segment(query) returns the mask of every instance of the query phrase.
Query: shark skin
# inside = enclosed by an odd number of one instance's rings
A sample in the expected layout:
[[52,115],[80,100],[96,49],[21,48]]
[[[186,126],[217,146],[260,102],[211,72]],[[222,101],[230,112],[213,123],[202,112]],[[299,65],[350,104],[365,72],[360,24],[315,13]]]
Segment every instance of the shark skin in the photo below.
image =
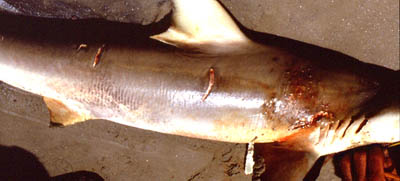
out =
[[[308,59],[300,54],[294,54],[289,51],[256,42],[246,37],[217,1],[210,0],[198,1],[175,0],[170,29],[160,34],[149,34],[145,32],[153,27],[132,31],[128,39],[134,41],[122,43],[100,37],[113,35],[98,34],[79,22],[10,16],[1,16],[3,24],[0,28],[0,80],[17,88],[43,96],[49,110],[52,123],[65,126],[92,119],[104,119],[129,126],[164,133],[197,138],[239,143],[272,143],[277,147],[306,153],[310,156],[305,168],[309,168],[318,157],[373,143],[392,143],[400,141],[399,83],[397,78],[400,72],[357,61],[346,61],[338,59]],[[97,65],[93,67],[93,60],[102,44],[106,45]],[[294,174],[291,179],[302,178],[306,173]],[[79,45],[85,43],[88,47],[78,50]]]

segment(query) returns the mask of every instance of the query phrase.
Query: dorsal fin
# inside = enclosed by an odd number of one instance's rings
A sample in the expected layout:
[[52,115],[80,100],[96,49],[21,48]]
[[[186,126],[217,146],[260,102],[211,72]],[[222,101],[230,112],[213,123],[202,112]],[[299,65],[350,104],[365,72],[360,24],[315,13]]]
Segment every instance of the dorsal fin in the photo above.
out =
[[55,125],[66,126],[85,121],[89,119],[90,119],[89,116],[77,112],[71,109],[67,106],[61,102],[57,100],[51,98],[43,97],[44,102],[45,102],[50,113],[51,125]]
[[174,7],[172,16],[173,20],[171,27],[165,32],[151,37],[162,42],[173,45],[177,47],[197,52],[208,54],[214,54],[229,53],[241,51],[248,49],[242,47],[250,47],[248,46],[254,43],[248,39],[241,31],[230,16],[216,0],[173,0]]

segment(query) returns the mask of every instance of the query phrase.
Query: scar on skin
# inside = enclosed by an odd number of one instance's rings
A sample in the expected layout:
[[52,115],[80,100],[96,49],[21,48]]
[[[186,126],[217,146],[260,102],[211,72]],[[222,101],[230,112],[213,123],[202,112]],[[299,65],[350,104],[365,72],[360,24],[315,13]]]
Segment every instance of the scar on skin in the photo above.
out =
[[81,51],[79,50],[84,49],[88,47],[88,45],[86,44],[80,44],[78,48],[77,47],[77,51]]
[[98,49],[98,50],[95,56],[93,64],[93,68],[96,67],[96,66],[99,62],[102,54],[104,51],[106,45],[104,44],[99,48]]
[[209,84],[206,92],[202,98],[202,101],[205,101],[211,92],[212,89],[215,83],[215,75],[214,70],[215,69],[211,68],[209,70]]

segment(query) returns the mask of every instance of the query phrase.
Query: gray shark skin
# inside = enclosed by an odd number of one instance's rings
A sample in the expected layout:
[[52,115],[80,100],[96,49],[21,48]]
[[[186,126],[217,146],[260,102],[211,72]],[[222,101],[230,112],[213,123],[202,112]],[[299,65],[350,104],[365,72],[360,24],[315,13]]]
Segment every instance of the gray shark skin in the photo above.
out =
[[[160,37],[155,39],[177,46],[178,48],[155,41],[149,37],[164,31],[169,25],[168,18],[155,25],[143,27],[97,21],[78,21],[43,19],[6,15],[2,15],[0,31],[0,80],[15,87],[43,96],[50,110],[52,122],[66,126],[91,119],[105,119],[122,124],[164,133],[198,138],[241,143],[274,143],[279,147],[292,150],[309,152],[317,157],[372,143],[391,143],[399,141],[399,72],[358,61],[335,52],[279,38],[282,41],[248,42],[241,44],[231,42],[224,44],[196,44]],[[93,66],[94,57],[102,45],[105,47],[97,65]],[[214,70],[213,78],[215,83],[205,100],[211,77],[210,69]],[[260,40],[264,35],[248,32],[250,37],[256,37]],[[286,40],[293,47],[284,47]],[[82,44],[87,44],[86,48],[77,49]],[[281,44],[273,46],[274,42],[285,42]]]
[[[48,87],[56,92],[64,92],[64,97],[83,103],[83,109],[89,109],[90,118],[100,118],[109,119],[115,116],[123,118],[144,105],[150,110],[140,118],[149,122],[144,124],[161,124],[167,130],[168,120],[190,119],[206,124],[219,124],[236,127],[229,124],[239,124],[247,129],[270,129],[277,134],[265,140],[260,135],[256,141],[263,142],[271,142],[315,126],[301,118],[308,118],[322,111],[332,114],[333,119],[322,116],[315,123],[319,125],[345,119],[358,114],[368,107],[378,107],[375,99],[384,100],[386,96],[393,98],[397,93],[393,83],[396,72],[391,70],[359,62],[346,61],[326,58],[326,60],[310,60],[294,56],[288,51],[272,48],[265,52],[231,56],[212,56],[192,55],[188,52],[165,45],[146,38],[145,28],[136,33],[127,25],[118,25],[127,27],[132,33],[129,38],[125,37],[128,33],[110,27],[98,32],[92,30],[82,31],[90,27],[115,26],[100,22],[84,25],[80,22],[59,21],[8,16],[3,16],[2,36],[1,47],[2,72],[13,70],[13,73],[24,73],[17,76],[21,81],[12,85],[48,97],[42,88]],[[207,99],[203,102],[201,99],[208,85],[208,71],[211,66],[216,70],[216,85]],[[97,67],[92,68],[93,58],[101,42],[107,44],[107,49]],[[2,73],[1,81],[14,83],[15,77]],[[104,38],[112,34],[121,34],[120,39],[130,39],[116,43],[117,39]],[[223,137],[202,135],[202,137],[224,141],[232,141]],[[77,46],[83,42],[89,45],[89,49],[77,51]],[[222,118],[231,115],[226,123]],[[230,102],[222,101],[227,98]]]

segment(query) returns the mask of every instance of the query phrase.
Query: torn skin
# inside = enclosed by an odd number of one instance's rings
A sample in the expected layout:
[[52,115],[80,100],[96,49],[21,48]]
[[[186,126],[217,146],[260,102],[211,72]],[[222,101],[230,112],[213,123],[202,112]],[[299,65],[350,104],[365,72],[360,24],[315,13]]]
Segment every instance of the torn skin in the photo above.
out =
[[92,66],[93,66],[94,69],[96,66],[100,61],[102,55],[105,49],[106,44],[104,44],[99,48],[98,49],[98,50],[95,56],[94,61]]
[[302,118],[302,119],[295,122],[291,129],[294,130],[294,129],[303,128],[314,126],[319,121],[324,118],[326,118],[328,122],[332,122],[334,121],[333,118],[334,118],[333,114],[325,111],[319,111],[319,112],[311,116],[310,116],[306,119],[307,118]]
[[78,48],[77,47],[77,51],[80,51],[81,49],[85,49],[89,46],[86,44],[80,44]]
[[211,68],[209,70],[209,82],[208,87],[206,91],[206,92],[202,98],[202,101],[205,101],[210,94],[215,83],[215,75],[214,70],[215,69]]

